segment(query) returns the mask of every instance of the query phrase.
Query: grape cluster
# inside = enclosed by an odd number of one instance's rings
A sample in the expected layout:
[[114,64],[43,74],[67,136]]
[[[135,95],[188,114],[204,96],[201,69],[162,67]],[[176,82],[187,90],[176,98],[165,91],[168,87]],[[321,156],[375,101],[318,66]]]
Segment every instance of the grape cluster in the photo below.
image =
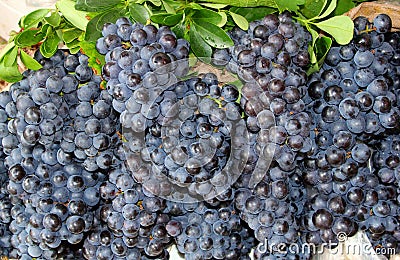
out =
[[307,156],[300,166],[304,172],[303,177],[309,191],[304,216],[305,229],[304,240],[316,244],[331,241],[337,241],[338,234],[354,235],[358,230],[365,230],[374,246],[381,245],[386,248],[394,248],[398,250],[397,242],[399,237],[397,187],[395,171],[398,164],[397,147],[397,139],[400,129],[398,103],[399,74],[398,69],[399,37],[398,33],[390,33],[391,21],[387,15],[381,13],[371,23],[364,17],[359,17],[354,20],[355,34],[351,44],[331,48],[321,71],[311,76],[309,80],[305,102],[308,110],[313,116],[313,129],[311,133],[314,148]]

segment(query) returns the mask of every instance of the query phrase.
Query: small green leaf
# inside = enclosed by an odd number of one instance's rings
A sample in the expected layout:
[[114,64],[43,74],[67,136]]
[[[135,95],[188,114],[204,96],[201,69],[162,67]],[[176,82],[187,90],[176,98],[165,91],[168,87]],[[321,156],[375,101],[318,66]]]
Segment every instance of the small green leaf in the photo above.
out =
[[328,6],[323,13],[318,15],[317,17],[313,18],[314,19],[322,19],[328,16],[335,10],[336,6],[336,4],[337,0],[331,0]]
[[81,42],[77,39],[74,40],[68,43],[66,43],[66,45],[69,49],[77,47],[79,47]]
[[322,11],[325,5],[327,0],[306,0],[304,4],[301,8],[300,11],[304,16],[308,18],[312,18],[318,16]]
[[88,42],[84,41],[82,42],[81,43],[81,51],[89,57],[89,65],[94,71],[97,75],[101,74],[101,71],[102,67],[105,63],[105,57],[98,52],[96,48],[96,43],[94,42]]
[[190,46],[194,54],[200,59],[201,59],[207,63],[211,62],[212,49],[203,39],[200,34],[196,31],[195,27],[192,27],[189,31],[190,42]]
[[41,33],[45,35],[45,37],[48,31],[48,29],[52,26],[49,24],[44,24],[41,29],[41,31],[40,29]]
[[144,6],[138,4],[132,3],[129,6],[129,10],[131,15],[134,20],[140,23],[145,24],[147,23],[147,21],[150,17],[150,16],[147,10]]
[[352,40],[353,36],[354,25],[350,17],[344,16],[336,16],[323,21],[322,21],[318,23],[314,23],[317,27],[324,31],[328,33],[333,37],[334,37],[337,43],[343,45],[347,44]]
[[87,13],[82,11],[75,10],[75,1],[73,0],[58,0],[56,4],[58,10],[62,13],[66,20],[67,20],[73,25],[83,31],[85,31],[87,25],[89,21],[86,17]]
[[173,26],[177,24],[181,21],[182,21],[183,15],[182,13],[177,13],[179,14],[174,14],[169,16],[165,18],[164,19],[164,23],[162,23],[168,26]]
[[224,4],[220,4],[204,3],[200,3],[200,5],[202,5],[206,7],[219,10],[220,9],[222,9],[228,6],[229,5]]
[[277,11],[277,9],[268,7],[251,7],[247,8],[241,7],[233,7],[228,10],[230,11],[240,15],[246,18],[246,20],[250,22],[252,21],[259,20],[263,18],[267,15],[273,13]]
[[58,12],[52,12],[50,16],[49,17],[45,17],[46,22],[53,26],[54,27],[55,27],[59,26],[61,21],[61,17]]
[[196,30],[204,40],[206,42],[211,46],[217,48],[226,48],[232,46],[233,46],[233,42],[229,35],[219,27],[213,24],[206,22],[201,21],[197,21],[193,23],[193,24]]
[[192,2],[187,5],[187,6],[189,9],[200,10],[205,9],[200,5],[196,3]]
[[171,6],[166,0],[161,0],[165,10],[166,10],[167,13],[174,14],[176,13],[174,8],[172,7]]
[[193,16],[192,14],[192,18],[196,23],[199,22],[206,22],[211,23],[215,25],[219,25],[221,23],[222,19],[221,15],[219,13],[212,10],[205,9],[201,9],[199,10],[195,10]]
[[0,63],[0,78],[6,81],[7,82],[12,83],[20,81],[23,77],[21,73],[19,71],[17,63],[15,62],[12,66],[8,67],[5,66],[4,63]]
[[39,22],[44,19],[44,18],[50,11],[50,9],[39,9],[32,12],[25,16],[22,20],[22,28],[27,29],[34,27],[36,27]]
[[84,32],[76,28],[70,28],[68,29],[62,30],[62,38],[65,43],[69,43],[78,38],[78,37]]
[[79,46],[73,48],[69,48],[70,53],[72,54],[76,54],[80,51],[81,47]]
[[310,67],[307,72],[308,75],[319,70],[322,66],[332,44],[332,40],[330,37],[322,36],[316,40],[315,46],[314,46],[316,57],[317,62],[313,64],[314,65]]
[[162,5],[162,4],[161,0],[149,0],[153,5],[158,7]]
[[14,46],[4,57],[4,58],[3,62],[5,67],[10,67],[16,62],[18,53],[18,47]]
[[55,34],[48,36],[45,40],[40,47],[40,51],[43,56],[47,58],[49,58],[53,56],[56,52],[58,48],[58,44],[60,40],[56,34]]
[[285,0],[236,0],[235,1],[229,0],[203,0],[200,2],[204,2],[216,4],[224,4],[232,6],[241,7],[263,7],[261,6],[275,8],[279,7],[277,2],[288,2]]
[[233,12],[229,12],[229,13],[238,27],[245,31],[248,30],[249,26],[249,24],[247,20],[242,16]]
[[84,11],[89,12],[99,12],[107,10],[112,8],[122,2],[119,0],[77,0],[75,6],[76,10]]
[[8,52],[14,48],[15,44],[13,41],[9,43],[1,50],[0,55],[0,62],[3,62],[3,60],[5,56]]
[[351,0],[338,0],[336,10],[335,8],[334,14],[335,16],[340,15],[341,15],[347,12],[351,9],[355,7],[355,3]]
[[36,44],[43,40],[44,36],[44,35],[40,30],[36,29],[32,29],[30,30],[26,30],[16,35],[15,39],[14,40],[15,44],[19,47],[28,47]]
[[292,11],[296,12],[299,8],[297,1],[289,0],[291,1],[285,0],[275,0],[275,2],[277,6],[279,11],[282,12],[286,10]]
[[20,52],[20,56],[21,60],[25,66],[29,69],[34,70],[38,70],[38,69],[42,68],[42,65],[37,61],[30,56],[25,52],[22,49]]
[[228,19],[227,15],[225,11],[221,11],[217,13],[222,17],[222,18],[221,22],[217,24],[216,25],[220,27],[222,27],[227,24]]
[[164,19],[170,16],[172,16],[172,14],[163,13],[160,13],[152,15],[150,19],[155,23],[160,24],[164,24]]

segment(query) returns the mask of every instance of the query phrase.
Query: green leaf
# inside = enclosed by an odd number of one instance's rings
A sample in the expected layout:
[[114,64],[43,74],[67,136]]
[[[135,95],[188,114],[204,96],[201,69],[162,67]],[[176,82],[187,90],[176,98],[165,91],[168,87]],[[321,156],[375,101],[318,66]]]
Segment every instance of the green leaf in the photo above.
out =
[[159,0],[149,0],[152,4],[158,7],[162,5],[162,2]]
[[171,14],[175,14],[176,13],[174,8],[166,1],[165,0],[161,0],[166,12]]
[[46,36],[48,32],[48,31],[51,26],[50,24],[44,24],[41,28],[41,30],[40,30],[42,34]]
[[61,17],[58,12],[52,12],[50,16],[49,17],[45,17],[46,22],[53,26],[54,27],[55,27],[59,26],[61,21]]
[[9,43],[1,50],[0,55],[0,62],[3,62],[3,60],[5,56],[8,52],[14,48],[15,44],[13,41]]
[[215,25],[219,25],[222,20],[222,16],[217,12],[211,10],[205,9],[201,9],[199,10],[195,10],[193,16],[192,14],[192,18],[196,23],[199,22],[206,22],[211,23]]
[[184,38],[185,36],[185,30],[186,28],[184,24],[180,23],[171,28],[174,33],[175,33],[178,38]]
[[204,40],[206,42],[211,46],[217,48],[226,48],[232,46],[233,46],[233,42],[229,35],[219,27],[213,24],[206,22],[201,21],[197,21],[193,23],[193,24],[196,30]]
[[22,49],[20,52],[20,57],[23,64],[29,69],[33,70],[37,70],[43,67],[42,66],[38,61],[37,61],[30,56],[25,52]]
[[338,0],[336,10],[335,8],[334,14],[335,16],[340,15],[341,15],[347,12],[351,9],[355,7],[355,3],[351,0]]
[[62,38],[65,43],[69,43],[73,41],[79,37],[79,36],[84,32],[76,28],[70,28],[68,29],[62,30]]
[[229,12],[229,13],[238,27],[245,31],[248,30],[249,24],[247,20],[242,16],[233,12]]
[[222,9],[228,6],[227,4],[220,4],[204,3],[200,3],[200,5],[202,5],[206,7],[219,10],[220,9]]
[[225,11],[221,11],[217,13],[220,15],[221,15],[222,19],[220,23],[218,24],[217,25],[217,26],[222,27],[225,25],[226,25],[226,24],[228,20],[227,15]]
[[49,58],[53,56],[56,52],[58,48],[58,44],[60,40],[56,34],[53,34],[46,38],[46,39],[42,44],[40,47],[40,51],[43,56],[47,58]]
[[191,27],[190,31],[189,29],[190,46],[194,54],[199,58],[208,63],[211,61],[212,49],[203,39],[199,33],[195,28],[196,27]]
[[75,6],[76,10],[84,11],[89,12],[99,12],[107,10],[114,7],[120,3],[122,2],[119,0],[77,0]]
[[87,13],[82,11],[75,10],[75,1],[73,0],[58,0],[56,4],[56,5],[58,9],[63,15],[67,21],[68,21],[77,28],[78,28],[84,32],[89,21],[86,17]]
[[0,63],[0,78],[10,83],[12,83],[20,81],[23,77],[21,73],[19,71],[17,63],[15,62],[12,66],[8,67],[3,64],[5,63]]
[[336,16],[323,21],[322,21],[318,23],[314,23],[317,27],[324,31],[328,33],[333,37],[334,37],[337,43],[343,45],[347,44],[352,40],[353,36],[354,25],[350,17],[344,16]]
[[69,49],[77,47],[79,47],[81,42],[77,39],[74,40],[68,43],[66,43],[66,45]]
[[79,52],[81,48],[80,46],[76,46],[78,47],[69,48],[69,50],[71,54],[75,54]]
[[306,18],[312,18],[318,16],[322,11],[325,5],[327,0],[305,0],[305,2],[300,11]]
[[277,11],[277,9],[268,7],[251,7],[247,8],[241,7],[233,7],[228,10],[242,16],[249,22],[262,19],[263,18],[267,15],[273,13]]
[[13,65],[16,62],[18,53],[18,47],[14,46],[4,57],[4,61],[3,59],[4,66],[9,67]]
[[172,16],[172,14],[163,13],[160,13],[152,15],[150,19],[155,23],[160,24],[164,24],[164,19],[170,16]]
[[298,3],[297,1],[289,0],[275,0],[275,2],[277,6],[279,11],[282,12],[286,10],[292,11],[296,12],[299,8]]
[[147,10],[144,6],[138,4],[132,3],[131,4],[130,2],[129,7],[130,14],[134,20],[142,24],[146,24],[148,19],[150,18],[150,16]]
[[314,47],[316,56],[317,62],[313,64],[313,65],[306,73],[310,74],[319,70],[322,66],[332,44],[332,39],[329,37],[323,36],[317,39]]
[[330,2],[328,6],[322,14],[320,14],[316,17],[313,19],[322,19],[328,16],[335,10],[336,6],[336,4],[337,0],[330,0]]
[[115,8],[99,14],[92,18],[89,22],[86,29],[85,37],[85,41],[94,42],[99,38],[101,37],[101,33],[103,25],[108,22],[114,23],[117,19],[126,14],[125,9],[126,8],[117,7]]
[[180,13],[178,14],[174,14],[169,16],[165,18],[164,19],[164,23],[162,23],[168,26],[173,26],[177,24],[181,21],[182,21],[183,15],[184,14]]
[[89,57],[89,65],[94,71],[97,75],[101,74],[102,67],[105,63],[105,57],[98,52],[96,48],[96,43],[94,42],[88,42],[85,41],[81,42],[81,51]]
[[21,26],[22,24],[22,28],[27,29],[34,27],[36,27],[40,21],[42,21],[46,15],[50,12],[50,9],[39,9],[30,13],[23,18],[22,21]]
[[38,29],[32,29],[30,30],[26,30],[16,35],[15,39],[14,40],[15,44],[19,47],[28,47],[36,44],[43,40],[44,36],[44,34]]

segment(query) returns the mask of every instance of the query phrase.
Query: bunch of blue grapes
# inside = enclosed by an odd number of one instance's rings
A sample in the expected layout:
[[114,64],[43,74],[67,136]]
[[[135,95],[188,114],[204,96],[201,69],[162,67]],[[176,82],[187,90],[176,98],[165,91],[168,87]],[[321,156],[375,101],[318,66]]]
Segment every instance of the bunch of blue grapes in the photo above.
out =
[[[42,64],[43,68],[37,71],[25,71],[23,80],[10,86],[10,90],[1,94],[1,101],[4,113],[4,119],[2,125],[2,148],[5,157],[4,162],[8,175],[5,190],[11,203],[9,229],[12,234],[10,240],[13,250],[9,253],[10,257],[25,259],[37,258],[50,259],[76,254],[81,256],[81,249],[76,245],[82,242],[86,232],[92,228],[94,221],[93,209],[100,202],[100,185],[106,177],[107,171],[121,159],[114,152],[120,141],[118,134],[117,114],[112,108],[111,96],[99,87],[101,80],[99,76],[94,75],[92,70],[88,65],[88,57],[82,54],[72,55],[65,51],[59,50],[52,58],[46,59],[37,52],[34,57]],[[4,206],[4,212],[8,207]]]
[[304,240],[310,243],[319,244],[337,240],[338,234],[353,235],[363,229],[369,237],[373,245],[394,248],[398,251],[399,227],[399,218],[398,183],[395,170],[399,163],[398,150],[398,135],[400,130],[399,91],[399,33],[390,33],[391,25],[390,17],[381,13],[370,23],[366,17],[359,17],[354,20],[354,37],[350,44],[331,47],[321,71],[311,76],[308,83],[307,95],[304,99],[309,113],[313,115],[313,125],[311,133],[314,147],[300,165],[304,172],[303,176],[309,192],[304,215]]

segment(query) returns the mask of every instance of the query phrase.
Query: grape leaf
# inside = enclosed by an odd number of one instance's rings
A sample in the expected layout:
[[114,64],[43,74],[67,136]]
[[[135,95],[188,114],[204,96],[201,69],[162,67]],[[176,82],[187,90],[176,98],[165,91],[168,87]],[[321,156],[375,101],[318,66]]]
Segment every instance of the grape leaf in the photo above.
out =
[[50,9],[39,9],[30,13],[23,18],[22,17],[21,24],[20,24],[22,28],[27,29],[34,27],[36,27],[40,21],[44,19],[44,18],[50,11]]
[[14,40],[15,44],[19,47],[28,47],[36,44],[40,42],[44,38],[44,34],[38,29],[29,29],[31,30],[26,30],[16,35],[15,39]]
[[300,11],[304,16],[308,18],[312,18],[318,16],[322,11],[322,10],[324,7],[327,0],[306,0],[304,5],[301,7]]
[[322,30],[328,33],[335,39],[338,44],[344,45],[349,43],[353,37],[354,24],[353,23],[350,17],[344,16],[335,16],[333,17],[328,19],[317,23],[312,23]]
[[231,7],[228,11],[233,12],[242,16],[249,22],[262,19],[263,18],[267,15],[273,13],[277,11],[277,9],[268,7]]
[[351,9],[355,7],[355,3],[351,0],[338,0],[336,9],[335,9],[334,13],[335,17],[337,15],[341,15],[347,12]]
[[249,24],[247,20],[242,16],[233,12],[229,12],[229,13],[236,24],[237,26],[243,30],[248,30],[249,26]]
[[16,61],[12,66],[9,67],[5,66],[3,62],[1,63],[0,64],[0,78],[8,82],[12,83],[17,82],[23,78],[22,74],[19,71],[18,66]]
[[84,11],[89,12],[99,12],[107,10],[112,8],[119,4],[122,1],[118,0],[77,0],[75,6],[76,10]]
[[162,4],[164,7],[166,12],[171,14],[175,14],[176,13],[174,8],[167,2],[169,1],[161,0]]
[[172,14],[164,13],[160,13],[152,15],[150,19],[155,23],[160,24],[164,24],[164,19],[170,16],[172,16]]
[[9,43],[1,50],[0,55],[0,61],[1,63],[4,59],[4,58],[9,51],[14,48],[15,44],[13,41]]
[[43,67],[42,66],[38,61],[37,61],[27,54],[25,51],[21,50],[20,53],[20,57],[23,64],[29,69],[33,70],[37,70]]
[[275,0],[275,2],[279,11],[282,12],[286,10],[292,11],[296,12],[299,8],[299,3],[297,1],[289,0]]
[[69,43],[73,41],[79,37],[79,36],[84,32],[76,28],[70,28],[62,30],[62,38],[65,43]]
[[195,21],[193,24],[196,30],[201,36],[204,40],[206,42],[211,46],[217,48],[226,48],[232,46],[233,46],[233,42],[229,35],[219,27],[213,24],[207,22],[199,21]]
[[319,70],[322,66],[332,44],[332,39],[329,37],[325,36],[321,36],[316,40],[315,47],[315,53],[317,62],[316,62],[307,70],[307,74],[309,75],[314,72],[319,71]]
[[40,49],[41,54],[45,57],[48,58],[52,57],[56,52],[58,49],[58,44],[60,40],[56,34],[52,34],[47,37],[45,41],[41,44]]
[[200,59],[207,63],[208,63],[212,60],[210,58],[212,54],[212,49],[203,39],[199,33],[195,28],[196,27],[191,27],[190,31],[189,29],[190,46],[194,54]]
[[179,14],[173,14],[165,18],[164,19],[164,24],[168,26],[173,26],[177,24],[181,21],[182,21],[183,15],[182,13],[177,13]]
[[97,43],[93,42],[82,41],[80,45],[82,53],[86,54],[89,58],[89,65],[94,71],[97,75],[101,74],[102,67],[105,63],[105,57],[98,52],[96,48],[96,44]]
[[75,1],[71,0],[58,0],[56,4],[58,10],[62,13],[66,20],[67,20],[73,25],[83,31],[85,31],[87,25],[89,21],[86,17],[86,12],[75,10]]
[[198,9],[200,10],[195,10],[193,16],[192,14],[192,19],[197,22],[208,22],[213,24],[218,25],[221,23],[222,19],[222,17],[219,13],[212,10],[206,9]]
[[[328,6],[325,10],[321,10],[324,12],[318,15],[319,16],[312,18],[315,19],[322,19],[328,16],[335,10],[336,6],[336,4],[337,0],[331,0]],[[323,8],[323,9],[325,8],[325,4]]]
[[50,16],[49,17],[45,17],[46,22],[53,26],[54,27],[56,27],[60,25],[61,21],[61,17],[58,12],[52,12]]
[[136,21],[142,24],[146,24],[148,19],[150,18],[150,16],[147,10],[144,6],[138,4],[132,3],[130,3],[129,6],[129,10],[132,18]]
[[4,57],[3,64],[4,62],[4,66],[8,67],[12,66],[17,59],[18,51],[18,47],[14,46]]

